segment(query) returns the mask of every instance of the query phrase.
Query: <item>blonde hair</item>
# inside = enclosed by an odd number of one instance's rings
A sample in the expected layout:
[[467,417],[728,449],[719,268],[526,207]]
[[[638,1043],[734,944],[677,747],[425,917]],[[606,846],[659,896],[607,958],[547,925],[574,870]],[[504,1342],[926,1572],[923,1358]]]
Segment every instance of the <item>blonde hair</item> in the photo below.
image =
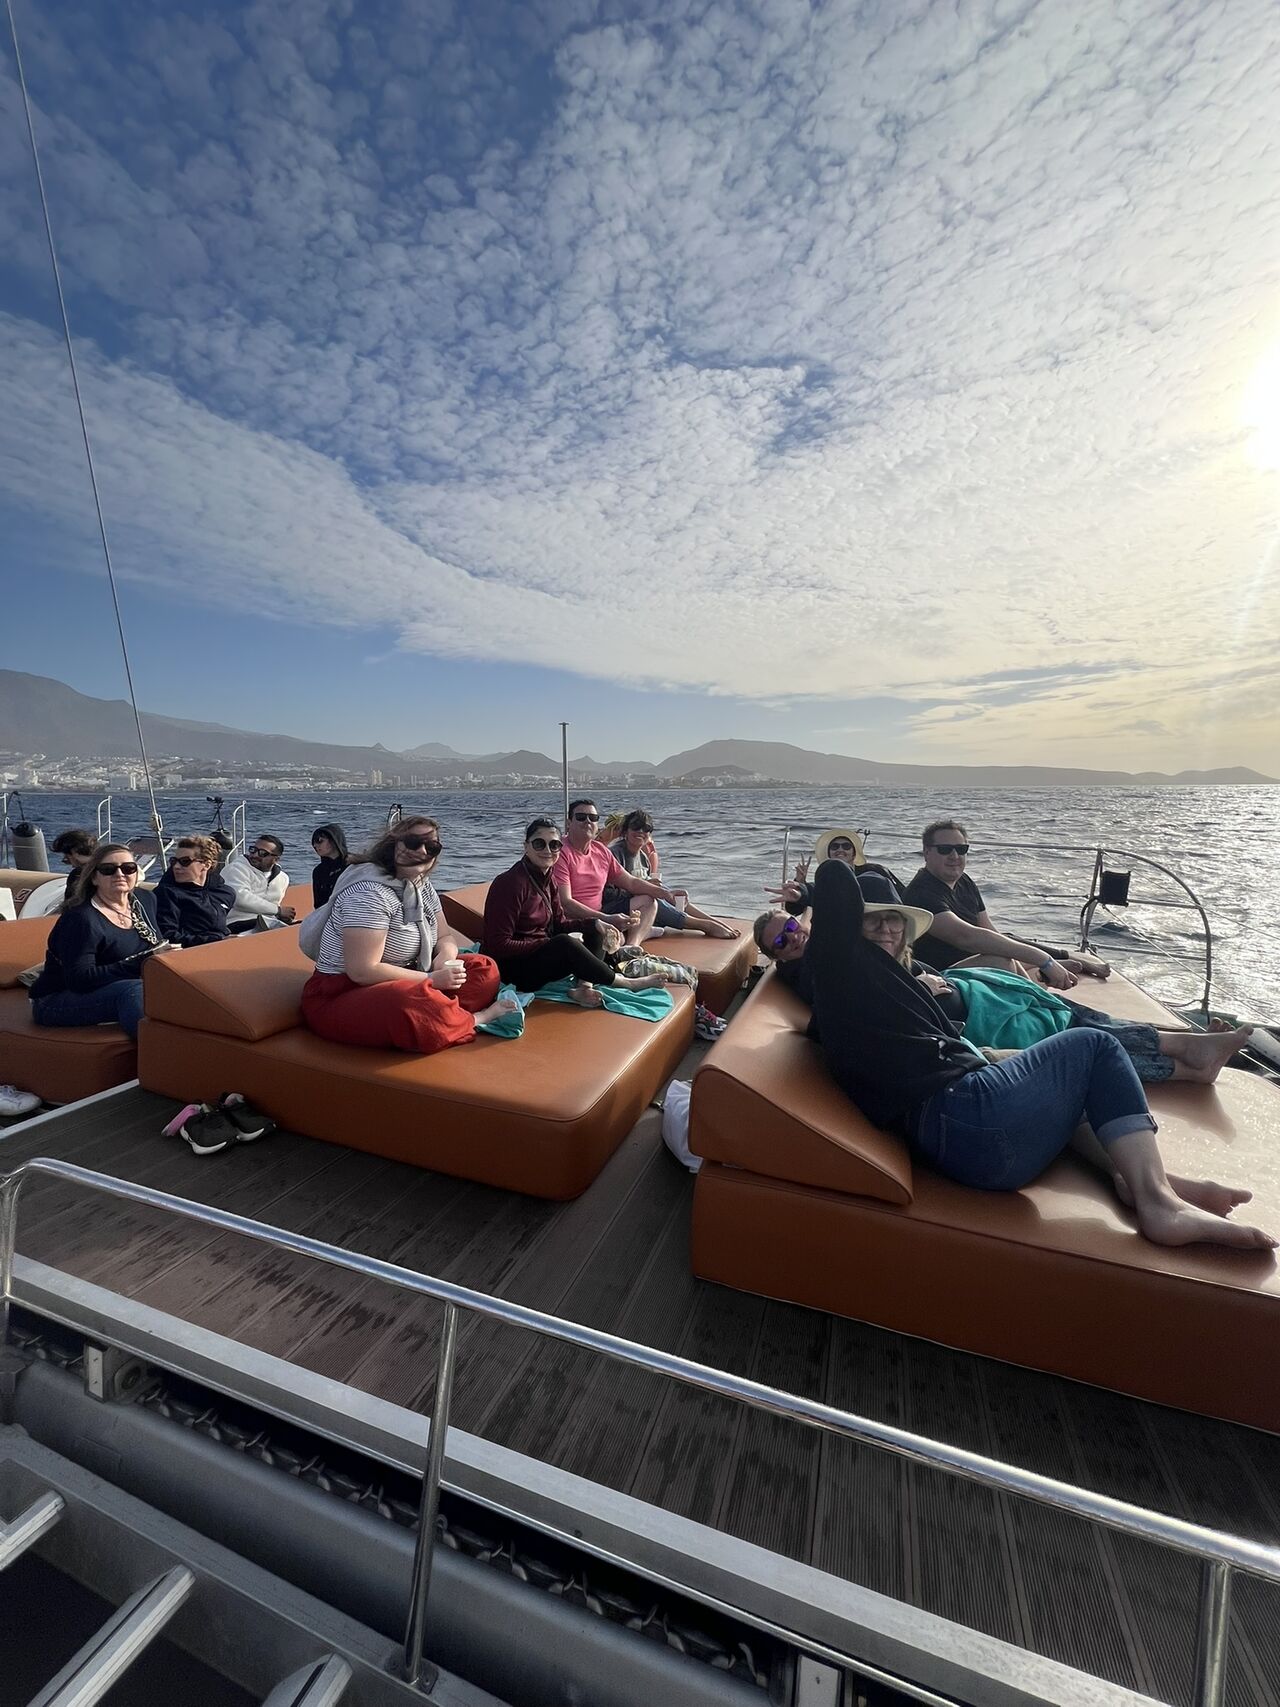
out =
[[896,908],[886,907],[882,910],[872,911],[868,908],[864,913],[864,934],[867,920],[876,917],[896,917],[902,924],[902,942],[900,950],[892,957],[910,973],[913,967],[910,934],[907,917]]
[[193,834],[179,838],[175,844],[176,849],[188,850],[215,867],[222,852],[219,844],[211,837],[201,834]]

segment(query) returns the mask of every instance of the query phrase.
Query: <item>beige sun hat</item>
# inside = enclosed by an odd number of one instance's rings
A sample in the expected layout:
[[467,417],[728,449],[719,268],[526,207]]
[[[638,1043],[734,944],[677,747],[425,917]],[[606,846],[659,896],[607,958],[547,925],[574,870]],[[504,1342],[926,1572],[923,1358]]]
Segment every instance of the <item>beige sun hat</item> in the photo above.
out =
[[858,830],[843,828],[833,828],[823,831],[815,843],[814,856],[815,863],[820,863],[829,857],[829,845],[832,840],[843,837],[849,839],[854,847],[854,866],[862,866],[865,862],[863,835]]
[[934,915],[927,910],[907,905],[896,898],[896,887],[879,872],[867,871],[857,878],[863,897],[865,916],[895,912],[904,919],[907,944],[914,944],[918,938],[930,930]]

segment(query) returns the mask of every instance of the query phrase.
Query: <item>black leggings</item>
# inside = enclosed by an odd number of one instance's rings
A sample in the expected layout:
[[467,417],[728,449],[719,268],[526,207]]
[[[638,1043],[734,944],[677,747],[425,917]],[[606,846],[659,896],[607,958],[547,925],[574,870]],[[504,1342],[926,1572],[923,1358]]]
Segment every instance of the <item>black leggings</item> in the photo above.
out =
[[[503,980],[524,991],[535,990],[572,974],[581,980],[608,986],[613,984],[617,975],[614,970],[576,935],[563,934],[551,937],[541,946],[530,952],[513,956],[498,956],[497,963]],[[584,928],[595,942],[599,943],[599,935],[588,923]]]

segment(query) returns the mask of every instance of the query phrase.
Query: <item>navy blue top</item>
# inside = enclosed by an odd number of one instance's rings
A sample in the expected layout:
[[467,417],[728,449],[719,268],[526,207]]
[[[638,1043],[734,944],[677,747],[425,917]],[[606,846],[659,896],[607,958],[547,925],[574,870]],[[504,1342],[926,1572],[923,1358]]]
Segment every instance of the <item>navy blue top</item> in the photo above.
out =
[[[44,969],[29,992],[32,1000],[63,992],[90,993],[120,979],[141,978],[143,964],[156,947],[134,926],[123,928],[112,923],[98,908],[88,901],[59,915],[48,938]],[[157,940],[160,940],[152,894],[146,891],[133,891],[130,902],[144,914]]]
[[158,880],[155,892],[156,912],[161,934],[168,939],[186,947],[222,940],[228,936],[227,916],[235,901],[235,893],[216,872],[210,871],[204,885],[182,884],[175,881],[170,868]]

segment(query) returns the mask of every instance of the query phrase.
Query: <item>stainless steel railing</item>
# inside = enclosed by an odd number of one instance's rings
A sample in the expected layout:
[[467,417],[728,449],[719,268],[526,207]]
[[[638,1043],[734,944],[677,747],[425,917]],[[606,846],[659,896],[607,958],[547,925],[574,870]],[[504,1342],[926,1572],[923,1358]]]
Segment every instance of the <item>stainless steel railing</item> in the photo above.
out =
[[40,1174],[163,1211],[335,1266],[436,1301],[444,1306],[441,1347],[424,1475],[405,1638],[405,1675],[420,1687],[427,1670],[423,1652],[431,1578],[432,1552],[449,1421],[459,1311],[466,1311],[547,1337],[806,1425],[821,1429],[1007,1494],[1028,1498],[1091,1522],[1196,1558],[1202,1570],[1197,1626],[1194,1707],[1224,1707],[1226,1686],[1232,1580],[1236,1570],[1280,1585],[1280,1549],[1140,1507],[713,1368],[296,1233],[54,1159],[36,1157],[0,1179],[0,1346],[5,1342],[13,1296],[13,1268],[20,1194],[27,1179]]

